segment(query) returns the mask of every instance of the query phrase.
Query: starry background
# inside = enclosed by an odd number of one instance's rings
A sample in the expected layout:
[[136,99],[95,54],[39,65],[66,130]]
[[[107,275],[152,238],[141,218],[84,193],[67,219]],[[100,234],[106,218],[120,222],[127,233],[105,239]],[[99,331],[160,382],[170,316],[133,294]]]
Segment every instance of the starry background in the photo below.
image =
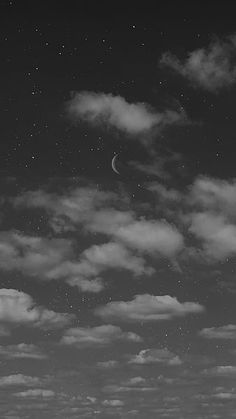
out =
[[[206,2],[203,7],[183,2],[140,6],[89,2],[54,2],[2,1],[0,7],[1,81],[1,116],[0,169],[1,198],[0,265],[0,358],[1,362],[0,385],[0,416],[5,419],[78,418],[156,418],[195,419],[235,417],[236,334],[235,317],[235,265],[236,245],[234,241],[235,215],[235,132],[236,82],[216,92],[194,86],[189,81],[159,63],[162,55],[168,51],[181,59],[187,56],[188,52],[207,47],[212,39],[222,39],[235,33],[235,22],[232,3]],[[136,137],[103,124],[94,124],[82,118],[78,120],[68,115],[68,106],[76,92],[100,92],[124,98],[127,103],[145,103],[158,112],[170,109],[186,115],[186,121],[152,133],[152,141],[146,145]],[[178,251],[163,250],[160,243],[157,253],[148,250],[149,243],[139,232],[132,244],[117,232],[109,233],[111,220],[107,218],[101,232],[99,221],[94,221],[98,211],[115,210],[141,223],[166,222],[172,227],[173,238],[185,238]],[[121,245],[125,262],[103,262],[97,273],[104,286],[87,290],[81,284],[81,271],[78,282],[72,284],[67,262],[88,261],[85,251],[110,242]],[[196,309],[188,308],[183,315],[176,314],[181,308],[163,305],[169,319],[160,322],[160,307],[143,302],[140,316],[136,322],[116,314],[99,314],[99,308],[105,310],[110,303],[129,302],[145,295],[176,298],[180,305],[190,301]],[[220,246],[217,238],[199,233],[201,228],[194,217],[200,206],[205,216],[223,217],[221,234],[229,234],[230,238]],[[206,197],[198,184],[199,178],[212,186],[206,206],[200,200]],[[127,268],[129,258],[135,264],[144,264],[143,271],[135,276],[135,268]],[[119,176],[112,170],[111,161],[116,153]],[[4,291],[11,289],[13,302],[6,303]],[[165,193],[171,190],[178,194],[177,198],[165,199]],[[147,311],[156,316],[155,320],[146,321]],[[53,324],[47,309],[58,316]],[[28,296],[22,303],[17,299],[21,293]],[[94,283],[95,279],[85,275],[85,280]],[[36,319],[26,317],[33,311]],[[95,329],[104,326],[109,327],[106,331]],[[149,265],[153,270],[150,275],[146,269]],[[53,271],[62,269],[57,277]],[[151,163],[153,171],[147,170]]]

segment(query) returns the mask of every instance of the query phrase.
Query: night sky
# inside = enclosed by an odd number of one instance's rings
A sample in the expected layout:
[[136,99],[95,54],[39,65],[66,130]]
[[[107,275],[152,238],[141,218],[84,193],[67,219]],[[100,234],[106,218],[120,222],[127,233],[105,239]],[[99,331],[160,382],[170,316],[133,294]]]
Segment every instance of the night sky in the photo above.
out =
[[197,2],[156,2],[155,7],[145,2],[141,7],[134,3],[66,1],[31,2],[23,1],[0,1],[1,91],[0,200],[0,417],[4,419],[67,419],[87,418],[116,419],[163,419],[227,419],[236,417],[236,283],[235,279],[236,243],[236,26],[232,3],[209,1],[200,6]]

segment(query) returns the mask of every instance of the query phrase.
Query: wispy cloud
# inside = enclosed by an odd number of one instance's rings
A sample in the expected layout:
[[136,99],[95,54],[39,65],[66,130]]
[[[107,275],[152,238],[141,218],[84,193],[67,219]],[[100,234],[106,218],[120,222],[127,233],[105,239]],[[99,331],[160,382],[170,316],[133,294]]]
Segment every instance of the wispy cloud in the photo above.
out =
[[124,406],[124,402],[118,399],[112,399],[108,400],[105,400],[101,403],[105,406],[118,407]]
[[202,329],[199,333],[200,336],[205,338],[208,339],[223,339],[236,340],[236,325],[230,324],[228,325],[216,327],[206,328]]
[[14,397],[15,396],[19,398],[34,398],[49,399],[53,398],[57,394],[53,391],[48,389],[30,389],[25,391],[14,393]]
[[169,350],[165,348],[163,349],[145,349],[140,351],[139,354],[131,357],[129,363],[137,364],[141,365],[158,363],[167,365],[172,366],[177,366],[182,364],[182,362],[180,358],[176,355],[169,351]]
[[0,346],[0,356],[4,358],[11,359],[35,359],[33,360],[40,359],[45,359],[47,358],[47,354],[41,351],[40,348],[33,344],[32,344],[21,343],[13,345],[15,344],[10,345]]
[[194,86],[198,86],[211,92],[217,92],[221,89],[230,86],[236,82],[236,64],[235,60],[236,56],[236,35],[232,35],[223,40],[217,39],[213,40],[207,48],[203,48],[197,49],[189,53],[187,58],[185,60],[181,60],[169,52],[163,54],[160,61],[161,65],[167,66],[188,79]]
[[[111,94],[83,91],[74,94],[67,106],[69,115],[75,120],[83,120],[95,125],[103,125],[115,128],[137,139],[137,136],[150,133],[154,129],[161,129],[166,126],[180,122],[186,119],[186,117],[183,111],[167,110],[163,112],[158,112],[149,105],[145,103],[130,103],[120,96],[115,96]],[[140,136],[138,139],[142,142],[147,142]]]
[[32,386],[36,385],[36,386],[40,385],[41,381],[40,378],[21,374],[15,374],[11,375],[0,377],[0,387],[18,386],[19,385],[28,386]]
[[210,376],[231,377],[236,378],[236,366],[232,365],[221,365],[212,368],[203,370],[203,375]]

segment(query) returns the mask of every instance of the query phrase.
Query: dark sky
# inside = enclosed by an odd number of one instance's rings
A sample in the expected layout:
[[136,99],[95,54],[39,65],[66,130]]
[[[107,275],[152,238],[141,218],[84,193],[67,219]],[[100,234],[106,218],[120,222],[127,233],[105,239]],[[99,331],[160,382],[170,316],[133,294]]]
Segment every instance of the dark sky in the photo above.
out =
[[75,419],[79,418],[126,419],[133,418],[216,419],[235,418],[236,336],[235,312],[236,210],[235,143],[236,121],[236,28],[232,2],[167,2],[138,6],[134,3],[65,1],[57,2],[2,1],[0,7],[1,84],[0,201],[0,363],[0,417],[4,419]]

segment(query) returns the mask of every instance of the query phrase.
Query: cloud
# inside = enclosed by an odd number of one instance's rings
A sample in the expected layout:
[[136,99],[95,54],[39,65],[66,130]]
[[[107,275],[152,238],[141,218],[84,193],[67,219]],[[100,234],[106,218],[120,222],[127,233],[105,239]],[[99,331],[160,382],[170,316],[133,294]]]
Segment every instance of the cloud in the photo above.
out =
[[192,233],[199,239],[202,241],[203,251],[206,256],[211,259],[212,258],[218,260],[223,260],[236,254],[236,225],[229,222],[227,220],[224,216],[213,213],[206,211],[207,212],[195,213],[191,214],[191,224],[189,230]]
[[21,398],[37,398],[50,399],[54,397],[55,397],[55,392],[51,390],[45,389],[30,389],[25,391],[14,393],[14,396]]
[[136,295],[132,301],[119,301],[111,302],[103,306],[98,307],[94,310],[96,314],[104,319],[115,320],[130,322],[143,322],[152,321],[167,320],[176,317],[181,317],[190,314],[196,314],[204,311],[204,307],[197,303],[191,302],[180,303],[176,298],[168,295],[160,296],[155,296],[147,294]]
[[66,239],[49,239],[42,237],[25,235],[17,231],[8,231],[4,232],[0,232],[0,268],[6,270],[18,270],[28,275],[40,277],[45,276],[48,270],[62,262],[72,254],[72,248],[71,241]]
[[[82,291],[91,292],[99,292],[103,287],[102,281],[98,278],[92,282],[87,279],[82,277],[77,279],[75,284],[74,278],[71,278],[70,273],[75,263],[69,261],[75,257],[72,245],[72,241],[68,239],[62,239],[27,236],[17,232],[10,231],[6,232],[0,233],[0,268],[8,271],[13,270],[17,270],[29,276],[45,280],[64,277],[65,281],[71,284],[77,285]],[[52,275],[55,271],[57,275]],[[58,275],[61,271],[62,275]]]
[[148,274],[152,273],[153,269],[145,266],[145,262],[143,258],[131,254],[122,244],[114,243],[106,243],[102,245],[95,245],[82,252],[80,261],[74,260],[75,256],[72,247],[72,242],[68,239],[50,239],[39,237],[26,236],[17,232],[5,232],[0,235],[0,268],[7,270],[18,270],[29,276],[35,276],[40,279],[49,280],[62,278],[71,285],[75,285],[83,291],[88,292],[100,292],[104,287],[102,280],[96,276],[107,269],[127,269],[135,275]]
[[32,344],[20,343],[21,344],[10,345],[0,346],[0,356],[9,359],[36,359],[46,359],[47,355],[40,350],[36,345]]
[[203,370],[203,375],[213,376],[217,376],[232,377],[236,377],[236,366],[226,365],[222,365],[224,366],[217,366],[210,369],[207,369]]
[[[105,287],[98,275],[108,269],[125,269],[136,275],[149,275],[154,272],[153,268],[146,266],[145,261],[141,256],[135,256],[121,243],[115,242],[115,235],[118,229],[125,226],[133,221],[134,214],[130,211],[121,211],[110,207],[102,208],[102,206],[118,199],[115,193],[106,193],[90,188],[79,188],[67,195],[52,195],[37,191],[19,196],[14,202],[17,208],[22,206],[31,207],[43,206],[49,214],[53,226],[63,225],[65,229],[67,223],[69,230],[83,228],[84,234],[97,232],[113,238],[112,242],[92,246],[81,253],[80,258],[76,260],[71,242],[67,239],[38,239],[38,248],[26,248],[22,245],[20,249],[21,253],[21,259],[16,261],[15,265],[26,273],[36,272],[46,279],[63,279],[71,285],[75,285],[83,291],[99,292]],[[29,259],[39,258],[43,259],[39,270],[35,264],[28,266]],[[32,253],[25,261],[25,252]],[[55,252],[55,258],[51,257],[50,250]],[[123,199],[121,198],[118,205],[122,204]],[[4,256],[4,262],[6,266],[12,266],[6,263]],[[13,248],[15,252],[16,244]]]
[[220,392],[215,394],[211,397],[221,400],[234,400],[236,399],[236,395],[235,393],[227,392]]
[[[80,188],[66,195],[58,196],[50,195],[45,199],[35,199],[35,193],[25,194],[17,198],[17,206],[44,207],[50,215],[52,225],[63,225],[68,224],[68,228],[74,228],[83,227],[83,232],[101,233],[112,239],[112,242],[120,242],[133,249],[146,253],[159,254],[166,257],[174,257],[183,247],[184,242],[182,234],[172,225],[162,220],[145,220],[145,218],[136,219],[133,211],[130,211],[130,204],[125,197],[119,199],[116,194],[106,193],[89,188],[85,190]],[[129,207],[128,211],[111,208],[112,200],[114,205],[124,206]],[[110,243],[110,247],[118,246]]]
[[167,110],[163,112],[158,112],[154,110],[148,105],[144,103],[128,103],[123,97],[110,94],[82,91],[84,92],[75,93],[69,102],[67,107],[69,115],[75,120],[79,120],[86,121],[95,125],[104,125],[115,128],[131,136],[148,133],[155,128],[161,129],[165,126],[183,121],[185,117],[184,113],[171,110]]
[[101,326],[85,328],[72,328],[66,331],[64,335],[61,340],[61,344],[68,345],[72,345],[78,347],[78,348],[86,346],[101,346],[108,345],[116,341],[120,341],[141,342],[142,338],[136,334],[132,332],[123,332],[120,327],[115,326],[111,325],[103,325]]
[[5,326],[0,325],[0,337],[5,337],[10,335],[10,330]]
[[151,392],[156,391],[159,389],[156,387],[138,386],[139,385],[133,386],[135,385],[122,385],[110,384],[112,385],[107,385],[103,387],[103,391],[107,393],[113,393],[111,394],[118,393],[139,392]]
[[34,327],[39,327],[43,329],[53,329],[62,328],[69,325],[74,318],[74,316],[66,313],[58,313],[36,305],[31,296],[23,292],[12,289],[0,289],[0,323],[16,326],[24,325]]
[[[204,176],[199,176],[190,188],[189,193],[186,197],[185,202],[189,211],[185,216],[186,221],[189,225],[189,231],[200,241],[201,247],[201,254],[209,261],[222,261],[229,257],[235,256],[236,250],[236,220],[235,216],[236,206],[236,179],[226,180],[211,178]],[[195,211],[191,212],[193,207]]]
[[206,328],[202,329],[199,333],[200,336],[209,339],[223,339],[236,340],[236,325],[230,324],[225,326]]
[[133,222],[134,218],[134,213],[130,211],[122,211],[116,210],[112,208],[105,208],[95,212],[91,218],[90,221],[86,227],[87,230],[91,232],[102,233],[107,235],[111,235],[115,234],[120,227],[124,227],[128,225]]
[[213,211],[217,213],[223,214],[226,216],[231,216],[235,217],[236,203],[236,179],[226,180],[212,178],[205,176],[199,176],[194,182],[190,190],[190,194],[189,199],[191,204],[200,206],[201,208]]
[[137,377],[133,377],[128,380],[127,380],[126,384],[130,386],[136,385],[138,384],[142,384],[146,382],[146,379],[142,377],[138,376]]
[[157,150],[151,149],[151,159],[150,159],[144,163],[139,161],[129,161],[128,164],[133,168],[138,171],[142,172],[147,175],[152,177],[156,177],[166,182],[166,181],[172,177],[171,170],[172,167],[176,169],[180,162],[182,158],[181,154],[176,152],[171,152],[167,150],[163,151],[164,150]]
[[152,192],[158,197],[160,201],[165,202],[179,202],[182,200],[182,196],[180,192],[174,189],[168,188],[170,189],[167,188],[163,185],[157,182],[152,182],[148,184],[147,189]]
[[144,258],[134,255],[120,243],[110,242],[99,245],[94,245],[82,252],[79,262],[65,262],[51,270],[47,273],[47,277],[51,279],[59,279],[64,277],[70,285],[75,285],[84,291],[97,292],[101,291],[104,287],[102,280],[97,276],[106,270],[110,269],[127,270],[134,274],[136,277],[144,274],[149,275],[153,273],[154,269],[146,266]]
[[170,366],[175,366],[183,364],[179,357],[171,352],[166,348],[163,349],[144,349],[140,351],[138,355],[132,356],[129,361],[129,363],[144,365],[147,364],[152,364],[159,363],[164,364]]
[[0,387],[17,386],[19,385],[30,386],[38,385],[42,382],[41,381],[38,377],[34,377],[21,374],[14,374],[12,375],[0,377]]
[[[65,193],[58,194],[53,192],[47,192],[41,189],[25,192],[12,199],[13,205],[17,208],[27,207],[30,208],[42,208],[46,210],[50,216],[50,223],[55,232],[74,231],[76,226],[91,223],[95,212],[99,211],[105,205],[114,205],[118,200],[117,194],[111,191],[104,191],[99,189],[94,186],[80,186],[82,187],[72,188]],[[119,197],[119,203],[123,203],[121,197]]]
[[119,407],[124,406],[124,402],[120,400],[114,399],[112,400],[104,400],[102,403],[103,406],[115,407]]
[[235,83],[236,79],[236,65],[235,61],[236,53],[236,36],[232,35],[223,40],[216,39],[206,48],[197,49],[189,53],[185,61],[181,61],[175,56],[168,52],[163,54],[160,61],[161,65],[167,66],[188,79],[195,87],[199,86],[201,88],[214,93],[226,87],[228,87]]
[[97,363],[97,366],[100,368],[113,368],[118,366],[119,365],[118,361],[114,360],[111,360],[107,361],[102,361]]
[[136,376],[122,382],[120,385],[114,384],[105,385],[103,388],[103,392],[115,394],[113,393],[118,393],[139,392],[151,392],[156,391],[160,388],[148,385],[147,379],[139,376]]
[[158,253],[163,256],[172,257],[178,253],[183,247],[184,242],[183,237],[179,231],[173,226],[166,222],[162,221],[158,221],[141,219],[141,220],[136,221],[131,224],[124,227],[119,228],[116,233],[116,237],[127,245],[133,248],[137,249],[146,253]]

